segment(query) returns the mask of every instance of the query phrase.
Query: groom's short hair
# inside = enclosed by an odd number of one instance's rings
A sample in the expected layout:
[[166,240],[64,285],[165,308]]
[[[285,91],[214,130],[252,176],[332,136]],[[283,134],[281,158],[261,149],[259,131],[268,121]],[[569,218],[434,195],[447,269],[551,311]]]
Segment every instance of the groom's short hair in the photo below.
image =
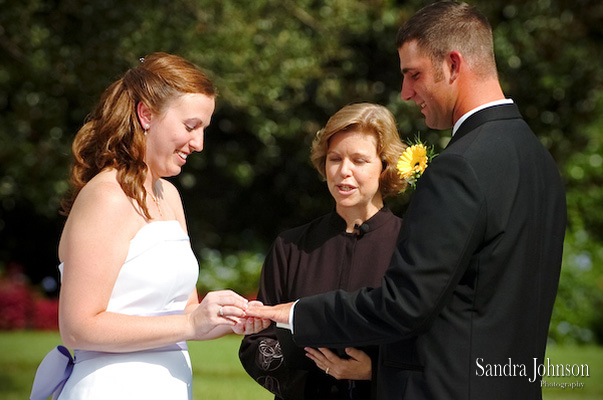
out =
[[492,29],[486,17],[476,8],[467,4],[453,1],[444,1],[431,4],[421,9],[414,15],[399,29],[396,40],[398,50],[407,42],[416,41],[419,49],[426,55],[430,57],[435,68],[437,73],[441,72],[439,66],[446,55],[452,51],[460,52],[472,70],[480,77],[497,77],[493,45]]

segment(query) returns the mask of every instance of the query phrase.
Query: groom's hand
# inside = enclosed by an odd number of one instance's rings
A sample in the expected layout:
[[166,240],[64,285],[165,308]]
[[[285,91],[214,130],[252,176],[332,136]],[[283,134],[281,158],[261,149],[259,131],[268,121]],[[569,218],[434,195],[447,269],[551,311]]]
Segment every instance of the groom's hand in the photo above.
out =
[[246,314],[251,317],[254,317],[262,319],[269,319],[277,323],[288,324],[289,322],[289,315],[291,308],[294,303],[286,303],[273,306],[259,306],[254,304],[250,304],[246,311]]
[[[260,332],[267,328],[271,325],[271,321],[268,319],[262,319],[249,316],[248,317],[247,312],[245,318],[240,318],[232,329],[236,334],[243,335],[248,335]],[[259,301],[251,301],[247,304],[247,308],[256,306],[256,307],[264,305]]]

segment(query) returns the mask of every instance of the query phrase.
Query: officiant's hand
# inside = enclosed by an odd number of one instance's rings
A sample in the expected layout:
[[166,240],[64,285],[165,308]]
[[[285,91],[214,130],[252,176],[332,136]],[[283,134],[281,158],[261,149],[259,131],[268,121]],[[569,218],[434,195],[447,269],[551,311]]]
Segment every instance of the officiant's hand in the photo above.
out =
[[[253,317],[248,316],[244,318],[240,318],[236,324],[232,329],[234,333],[242,335],[247,335],[257,333],[267,328],[271,325],[271,321],[268,319],[264,319]],[[247,306],[247,308],[252,307],[258,307],[264,305],[259,301],[250,301]]]
[[349,358],[345,360],[326,348],[320,348],[316,349],[308,347],[305,348],[306,356],[313,360],[317,366],[328,374],[339,380],[343,379],[356,380],[370,380],[372,372],[371,358],[364,352],[355,348],[346,348],[345,351]]
[[273,306],[264,306],[250,305],[246,311],[247,315],[253,317],[264,319],[268,319],[273,321],[277,323],[289,324],[289,315],[291,307],[294,303],[290,303],[286,303]]

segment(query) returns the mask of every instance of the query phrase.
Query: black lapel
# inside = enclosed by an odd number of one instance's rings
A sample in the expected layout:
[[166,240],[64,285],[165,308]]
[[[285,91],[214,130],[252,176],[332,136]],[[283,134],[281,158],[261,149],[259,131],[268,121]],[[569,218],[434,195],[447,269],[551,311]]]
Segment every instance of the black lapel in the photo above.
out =
[[516,105],[514,104],[505,104],[491,107],[479,111],[472,115],[467,119],[461,125],[450,141],[448,145],[449,146],[467,133],[474,130],[484,123],[495,120],[514,119],[521,119],[522,117]]

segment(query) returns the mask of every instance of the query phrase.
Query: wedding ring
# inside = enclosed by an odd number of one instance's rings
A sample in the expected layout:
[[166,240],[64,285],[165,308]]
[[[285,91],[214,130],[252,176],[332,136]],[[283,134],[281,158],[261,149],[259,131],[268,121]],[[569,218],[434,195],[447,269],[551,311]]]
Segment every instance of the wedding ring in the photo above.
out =
[[223,307],[224,306],[220,306],[218,314],[220,314],[218,315],[222,317],[224,316]]
[[325,371],[325,372],[328,376],[330,369],[328,366]]

